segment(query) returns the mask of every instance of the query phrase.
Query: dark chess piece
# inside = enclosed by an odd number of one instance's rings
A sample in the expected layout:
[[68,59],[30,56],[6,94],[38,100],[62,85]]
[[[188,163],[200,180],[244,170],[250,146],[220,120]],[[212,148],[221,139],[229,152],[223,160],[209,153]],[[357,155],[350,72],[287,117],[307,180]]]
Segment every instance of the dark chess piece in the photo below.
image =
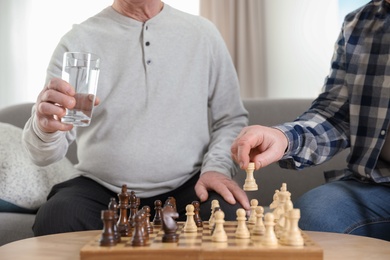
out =
[[162,202],[161,200],[157,200],[154,202],[155,208],[154,207],[155,211],[155,215],[153,220],[153,224],[156,225],[162,225],[162,212],[161,214],[162,208]]
[[101,213],[101,218],[103,222],[103,228],[100,240],[99,242],[101,246],[114,246],[117,244],[116,241],[113,229],[113,226],[115,226],[115,212],[111,210],[102,210]]
[[108,205],[108,209],[114,211],[114,221],[113,230],[115,239],[117,243],[121,242],[121,236],[118,230],[117,223],[119,219],[118,210],[118,203],[117,203],[115,198],[111,198],[109,203]]
[[179,235],[175,232],[177,232],[178,226],[175,220],[179,217],[179,215],[173,206],[169,204],[167,204],[162,210],[162,217],[163,223],[162,227],[164,231],[164,234],[162,240],[164,242],[177,242],[179,238]]
[[119,219],[117,223],[118,230],[123,237],[127,237],[131,236],[131,227],[128,221],[127,212],[127,211],[129,207],[129,195],[127,192],[127,185],[123,184],[122,187],[121,193],[118,194],[119,202],[119,208],[120,212]]
[[135,225],[134,221],[134,218],[137,213],[138,209],[137,202],[137,198],[134,191],[131,191],[130,194],[129,201],[129,205],[130,209],[128,221],[130,226],[131,226],[133,229]]
[[145,225],[148,233],[151,234],[153,231],[153,226],[150,221],[151,211],[149,206],[143,206],[142,208],[145,212],[145,220],[146,224]]
[[131,241],[131,245],[134,246],[145,246],[146,244],[146,242],[144,238],[143,227],[143,223],[141,214],[136,214],[134,218],[134,230],[133,235]]
[[203,223],[201,218],[200,215],[200,203],[197,201],[193,201],[192,204],[194,207],[194,211],[195,215],[194,216],[194,220],[196,224],[197,227],[203,227]]
[[146,219],[147,217],[146,212],[144,208],[141,209],[141,210],[136,213],[140,215],[141,215],[142,219],[142,233],[146,244],[147,243],[149,242],[149,232],[148,232]]
[[173,197],[168,197],[166,201],[165,202],[164,207],[168,205],[172,206],[175,211],[177,212],[176,203],[176,199]]

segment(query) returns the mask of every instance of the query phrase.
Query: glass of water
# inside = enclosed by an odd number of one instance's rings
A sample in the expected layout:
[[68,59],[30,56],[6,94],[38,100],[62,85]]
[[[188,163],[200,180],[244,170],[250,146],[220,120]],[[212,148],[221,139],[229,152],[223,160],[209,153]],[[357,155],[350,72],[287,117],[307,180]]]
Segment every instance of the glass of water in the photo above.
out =
[[81,52],[65,52],[63,58],[62,79],[66,81],[75,88],[76,95],[75,93],[76,104],[73,109],[66,109],[66,115],[60,119],[62,122],[84,127],[89,125],[91,121],[97,89],[99,74],[100,59],[96,54]]

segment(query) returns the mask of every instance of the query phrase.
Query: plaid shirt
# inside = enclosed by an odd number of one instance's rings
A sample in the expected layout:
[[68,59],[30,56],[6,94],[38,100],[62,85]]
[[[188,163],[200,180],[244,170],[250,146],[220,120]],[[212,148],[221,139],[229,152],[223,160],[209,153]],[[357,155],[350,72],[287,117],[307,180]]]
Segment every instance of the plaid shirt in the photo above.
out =
[[347,159],[348,168],[342,171],[343,175],[351,175],[363,181],[373,181],[379,183],[390,183],[390,162],[386,162],[379,159],[379,155],[389,128],[390,112],[390,5],[384,0],[374,0],[346,16],[343,26],[335,47],[330,73],[326,79],[323,91],[313,103],[310,109],[291,123],[286,123],[275,127],[283,131],[289,139],[289,147],[285,155],[279,163],[282,167],[299,169],[305,167],[323,163],[345,148],[350,148],[350,153]]

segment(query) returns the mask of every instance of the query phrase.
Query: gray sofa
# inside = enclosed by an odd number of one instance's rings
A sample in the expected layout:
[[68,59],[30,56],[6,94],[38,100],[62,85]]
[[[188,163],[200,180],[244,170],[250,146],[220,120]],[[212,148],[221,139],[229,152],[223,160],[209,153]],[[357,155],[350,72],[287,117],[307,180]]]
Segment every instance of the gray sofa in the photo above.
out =
[[[279,189],[282,183],[287,183],[288,190],[291,192],[293,201],[302,194],[312,188],[324,183],[323,172],[330,169],[340,169],[345,168],[347,150],[330,161],[319,166],[297,171],[282,169],[275,164],[266,167],[255,172],[254,176],[259,187],[258,191],[247,192],[250,199],[254,198],[258,199],[260,205],[267,206],[271,203],[275,189]],[[249,113],[249,124],[274,125],[283,122],[292,120],[309,107],[311,100],[305,99],[250,99],[244,100],[244,104]],[[31,228],[35,215],[28,214],[0,212],[0,246],[13,241],[33,236]],[[30,115],[32,103],[28,103],[7,107],[0,110],[0,122],[8,123],[22,128]],[[74,163],[78,162],[75,151],[76,147],[74,143],[69,150],[67,155],[68,159]],[[244,184],[246,173],[241,171],[234,177],[241,187]]]

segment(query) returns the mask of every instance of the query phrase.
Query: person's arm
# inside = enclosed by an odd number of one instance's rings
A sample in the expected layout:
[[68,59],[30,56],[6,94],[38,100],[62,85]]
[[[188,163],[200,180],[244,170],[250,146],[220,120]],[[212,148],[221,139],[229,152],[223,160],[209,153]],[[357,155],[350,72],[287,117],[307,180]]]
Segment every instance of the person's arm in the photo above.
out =
[[73,87],[66,82],[60,79],[62,66],[62,56],[66,49],[60,42],[53,54],[47,71],[46,84],[38,96],[36,103],[33,107],[31,117],[27,122],[23,130],[22,142],[28,153],[32,161],[39,166],[45,166],[60,160],[65,156],[69,145],[75,139],[76,131],[72,125],[61,123],[60,118],[65,115],[65,108],[72,108],[75,104],[74,94],[75,94]]
[[[60,119],[64,113],[64,107],[61,107],[60,102],[54,102],[53,99],[59,99],[55,97],[62,94],[49,89],[53,81],[52,80],[44,89],[39,96],[35,105],[33,106],[31,116],[23,129],[22,142],[28,153],[32,161],[39,166],[45,166],[60,160],[64,157],[68,149],[69,144],[72,143],[75,138],[75,130],[71,130],[73,126],[61,123]],[[59,78],[54,81],[61,81]],[[52,93],[47,94],[48,91]]]
[[330,74],[326,79],[323,91],[308,110],[293,122],[281,124],[273,127],[257,126],[250,126],[242,130],[233,143],[231,149],[232,157],[239,163],[241,168],[245,169],[250,161],[254,161],[257,169],[266,166],[281,159],[280,164],[283,167],[300,169],[305,167],[323,163],[345,148],[349,147],[349,115],[348,90],[345,82],[347,61],[346,63],[345,42],[343,32],[341,32],[337,42],[336,50],[333,56]]
[[212,60],[210,69],[209,92],[210,128],[210,142],[202,164],[201,175],[195,187],[196,192],[201,201],[205,201],[208,197],[208,190],[213,190],[218,193],[229,203],[234,204],[238,201],[246,210],[250,207],[248,198],[245,193],[232,178],[237,173],[237,166],[232,159],[230,153],[230,146],[238,132],[248,124],[248,114],[243,105],[240,97],[238,77],[225,43],[216,29],[213,35],[214,40],[210,57]]
[[224,42],[216,28],[213,37],[210,58],[212,60],[210,67],[209,94],[210,138],[208,150],[204,156],[201,173],[213,171],[221,173],[230,178],[236,174],[237,170],[237,166],[232,159],[230,153],[230,148],[231,144],[241,129],[248,124],[248,114],[243,105],[240,97],[238,77],[230,55]]
[[293,122],[280,125],[275,127],[282,131],[288,137],[289,143],[288,148],[280,164],[283,167],[300,169],[309,166],[320,164],[330,159],[336,154],[350,145],[349,136],[349,103],[347,83],[345,83],[346,71],[348,64],[346,60],[345,41],[344,35],[342,31],[337,41],[336,49],[332,59],[330,74],[326,79],[323,91],[312,104],[311,108]]

